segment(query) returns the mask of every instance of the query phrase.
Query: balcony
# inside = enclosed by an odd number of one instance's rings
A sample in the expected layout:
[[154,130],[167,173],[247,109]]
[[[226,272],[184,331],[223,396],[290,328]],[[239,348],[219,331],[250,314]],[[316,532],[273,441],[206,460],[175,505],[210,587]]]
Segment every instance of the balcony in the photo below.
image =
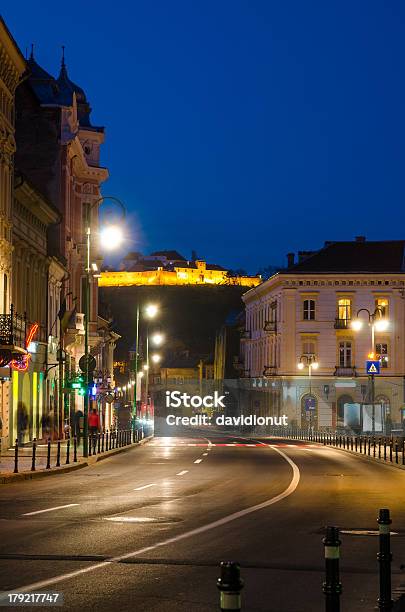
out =
[[336,366],[335,369],[334,376],[341,377],[355,377],[357,376],[356,367],[354,366]]
[[15,313],[14,309],[12,304],[9,314],[0,314],[0,360],[2,367],[8,363],[14,358],[27,353],[26,346],[27,323],[26,316],[22,316]]
[[277,375],[277,366],[273,365],[266,365],[265,367],[264,365],[263,376],[265,377],[269,377]]
[[270,333],[276,333],[277,331],[277,322],[275,321],[266,321],[263,328],[264,331]]
[[346,330],[351,328],[351,319],[345,318],[337,318],[335,319],[334,328],[337,329],[341,329]]

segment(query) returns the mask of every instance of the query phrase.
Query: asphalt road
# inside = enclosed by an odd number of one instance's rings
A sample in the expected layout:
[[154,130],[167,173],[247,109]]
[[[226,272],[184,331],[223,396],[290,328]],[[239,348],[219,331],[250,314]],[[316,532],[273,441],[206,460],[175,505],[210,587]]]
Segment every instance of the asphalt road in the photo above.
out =
[[[220,560],[240,561],[244,580],[243,611],[314,612],[324,609],[322,590],[323,572],[323,527],[327,524],[337,525],[346,530],[375,530],[379,507],[389,507],[393,517],[393,575],[394,587],[404,581],[399,567],[405,560],[404,540],[405,532],[405,471],[367,461],[332,448],[292,441],[272,440],[258,441],[217,435],[210,438],[181,439],[175,438],[155,439],[147,444],[73,473],[0,486],[0,588],[8,592],[27,589],[63,593],[65,610],[92,610],[204,612],[219,610],[219,596],[216,585]],[[377,537],[370,535],[343,534],[342,539],[342,611],[373,610],[376,601],[378,586]]]

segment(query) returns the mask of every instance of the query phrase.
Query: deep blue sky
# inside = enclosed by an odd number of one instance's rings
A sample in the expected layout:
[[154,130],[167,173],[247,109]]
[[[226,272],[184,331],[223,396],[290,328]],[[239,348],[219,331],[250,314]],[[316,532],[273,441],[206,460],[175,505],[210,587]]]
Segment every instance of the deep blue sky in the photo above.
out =
[[287,251],[316,248],[326,240],[350,239],[361,233],[372,239],[405,238],[404,146],[405,142],[405,3],[401,0],[317,0],[106,0],[65,5],[48,0],[3,3],[3,16],[23,51],[34,41],[36,60],[53,74],[59,71],[61,45],[66,44],[66,59],[70,77],[85,89],[93,109],[93,123],[107,126],[103,162],[109,169],[111,178],[103,191],[120,197],[131,211],[132,242],[127,247],[147,251],[173,247],[189,257],[192,249],[210,261],[255,272],[261,265],[283,263]]

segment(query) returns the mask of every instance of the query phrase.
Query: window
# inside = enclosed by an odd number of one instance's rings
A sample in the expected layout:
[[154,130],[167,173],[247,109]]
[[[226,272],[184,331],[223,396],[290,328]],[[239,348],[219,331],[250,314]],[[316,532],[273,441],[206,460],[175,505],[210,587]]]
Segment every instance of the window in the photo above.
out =
[[314,355],[315,353],[315,341],[311,340],[304,340],[302,344],[302,351],[303,355]]
[[388,344],[386,343],[377,343],[375,346],[375,351],[377,355],[380,359],[382,368],[387,368],[389,359],[388,356]]
[[378,308],[382,317],[388,317],[388,299],[386,298],[376,298],[375,303],[376,310]]
[[352,367],[352,342],[343,341],[339,343],[339,367]]
[[303,319],[306,320],[315,320],[315,300],[311,299],[307,299],[303,301]]
[[338,319],[341,320],[349,321],[351,318],[351,300],[347,298],[342,298],[338,300]]

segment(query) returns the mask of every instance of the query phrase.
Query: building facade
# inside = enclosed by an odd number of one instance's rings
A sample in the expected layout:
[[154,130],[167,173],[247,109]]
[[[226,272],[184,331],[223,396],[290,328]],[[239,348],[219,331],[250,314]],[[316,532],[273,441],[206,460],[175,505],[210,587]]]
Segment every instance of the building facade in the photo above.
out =
[[24,58],[0,16],[0,373],[1,393],[0,442],[2,446],[8,443],[9,417],[9,406],[11,395],[10,373],[8,367],[2,367],[8,365],[12,356],[25,351],[23,320],[12,315],[14,311],[11,307],[11,293],[14,282],[18,282],[13,278],[12,261],[12,217],[14,156],[16,148],[14,119],[15,111],[15,92],[26,67]]
[[[261,412],[282,410],[293,424],[326,428],[346,427],[366,431],[370,429],[370,407],[372,403],[372,381],[366,370],[366,362],[372,352],[380,363],[380,374],[374,377],[374,432],[399,427],[403,420],[405,360],[405,294],[404,241],[370,242],[359,236],[354,242],[326,243],[324,248],[316,252],[300,252],[297,264],[290,255],[288,268],[243,295],[246,311],[246,326],[241,338],[241,351],[245,376],[250,379],[253,407]],[[373,346],[368,316],[374,314],[385,319],[385,325],[376,326]],[[355,332],[351,323],[358,316],[364,324],[361,330]]]

